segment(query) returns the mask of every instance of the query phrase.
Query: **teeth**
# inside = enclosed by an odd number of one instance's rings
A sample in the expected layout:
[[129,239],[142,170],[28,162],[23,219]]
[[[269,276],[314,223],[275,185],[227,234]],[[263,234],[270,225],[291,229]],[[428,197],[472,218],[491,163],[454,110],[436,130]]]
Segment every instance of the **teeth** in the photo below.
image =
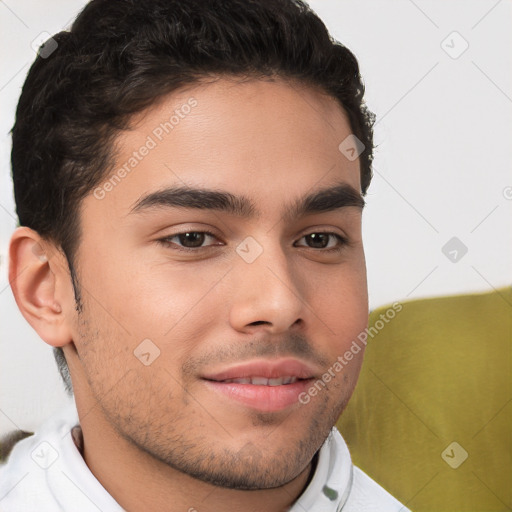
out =
[[251,383],[251,379],[249,378],[240,378],[238,379],[232,379],[228,382],[232,382],[244,384],[249,384]]
[[282,385],[291,384],[297,381],[297,377],[287,376],[286,377],[274,378],[269,379],[264,377],[256,377],[243,378],[231,379],[227,379],[222,382],[229,383],[251,384],[254,385],[277,386]]
[[251,380],[251,384],[256,385],[268,385],[269,383],[269,379],[262,377],[252,377]]

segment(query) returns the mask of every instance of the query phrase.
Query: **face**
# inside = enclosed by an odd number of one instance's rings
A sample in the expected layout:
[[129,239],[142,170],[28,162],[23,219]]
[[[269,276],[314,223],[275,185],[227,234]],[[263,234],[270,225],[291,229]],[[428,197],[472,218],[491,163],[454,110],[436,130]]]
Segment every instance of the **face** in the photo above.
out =
[[[82,236],[76,261],[82,308],[80,314],[67,304],[74,348],[64,347],[71,366],[77,405],[97,399],[103,415],[121,437],[170,466],[202,480],[232,488],[271,488],[289,482],[308,466],[346,404],[354,388],[362,360],[362,350],[337,372],[331,368],[367,325],[368,308],[364,254],[361,236],[360,173],[358,160],[347,159],[337,147],[352,133],[345,113],[334,99],[308,88],[278,80],[239,83],[223,79],[171,94],[135,120],[133,127],[118,138],[115,171],[83,201],[81,212]],[[331,379],[321,377],[331,369]]]

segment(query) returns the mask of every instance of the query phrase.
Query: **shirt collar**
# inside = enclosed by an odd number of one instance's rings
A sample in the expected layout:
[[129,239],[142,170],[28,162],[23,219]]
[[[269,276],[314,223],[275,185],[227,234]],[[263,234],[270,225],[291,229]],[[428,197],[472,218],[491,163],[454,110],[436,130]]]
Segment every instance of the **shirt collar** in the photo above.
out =
[[353,467],[348,447],[337,429],[334,426],[320,449],[317,465],[312,479],[306,489],[288,512],[340,512],[347,501],[352,487],[353,475]]

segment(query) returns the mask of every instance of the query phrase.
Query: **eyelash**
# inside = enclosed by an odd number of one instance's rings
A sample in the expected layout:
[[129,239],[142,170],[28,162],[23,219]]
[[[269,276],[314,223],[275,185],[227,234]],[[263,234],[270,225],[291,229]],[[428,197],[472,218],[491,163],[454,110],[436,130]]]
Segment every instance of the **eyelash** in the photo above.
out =
[[[170,241],[172,239],[189,233],[202,234],[217,238],[215,234],[209,231],[194,231],[190,230],[171,235],[157,240],[161,244],[167,248],[171,248],[173,245],[172,249],[180,252],[191,253],[197,253],[214,246],[209,246],[193,248],[187,248],[181,247]],[[308,246],[300,246],[319,251],[330,253],[335,252],[340,252],[349,243],[348,239],[337,233],[325,231],[313,231],[302,236],[299,240],[312,234],[322,234],[331,235],[338,239],[339,244],[336,247],[327,249],[307,247]]]

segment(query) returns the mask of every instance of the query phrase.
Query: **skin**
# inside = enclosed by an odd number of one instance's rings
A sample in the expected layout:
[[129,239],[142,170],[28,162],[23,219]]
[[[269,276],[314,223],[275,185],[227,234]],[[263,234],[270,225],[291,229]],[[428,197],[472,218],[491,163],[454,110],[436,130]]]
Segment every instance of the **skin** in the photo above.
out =
[[[304,490],[313,471],[315,456],[353,392],[362,362],[363,350],[306,405],[297,402],[277,412],[263,412],[213,392],[199,376],[243,361],[293,357],[309,364],[319,379],[367,325],[368,305],[365,262],[361,231],[361,207],[351,206],[285,221],[283,206],[319,188],[345,182],[360,192],[359,160],[347,160],[337,147],[351,132],[346,114],[336,100],[318,91],[279,79],[237,82],[224,78],[171,94],[133,120],[132,129],[118,135],[116,164],[120,167],[160,124],[192,96],[198,103],[137,166],[100,201],[92,193],[84,199],[81,210],[82,237],[75,261],[83,308],[76,310],[68,266],[61,251],[27,227],[19,228],[12,237],[10,249],[12,289],[23,315],[49,345],[63,347],[70,369],[85,446],[84,461],[108,492],[127,510],[171,510],[224,511],[246,510],[271,511],[286,510]],[[169,186],[184,184],[225,190],[251,199],[261,216],[243,219],[223,212],[159,207],[137,213],[129,213],[141,195]],[[313,245],[306,235],[320,231],[341,234],[349,243],[332,253]],[[166,236],[213,230],[216,238],[206,237],[199,252],[179,252],[186,242],[176,236],[167,244],[158,241]],[[234,250],[249,235],[264,249],[254,262],[248,263]],[[149,365],[143,365],[133,352],[147,338],[161,351]],[[329,248],[339,245],[336,237],[329,237]]]

